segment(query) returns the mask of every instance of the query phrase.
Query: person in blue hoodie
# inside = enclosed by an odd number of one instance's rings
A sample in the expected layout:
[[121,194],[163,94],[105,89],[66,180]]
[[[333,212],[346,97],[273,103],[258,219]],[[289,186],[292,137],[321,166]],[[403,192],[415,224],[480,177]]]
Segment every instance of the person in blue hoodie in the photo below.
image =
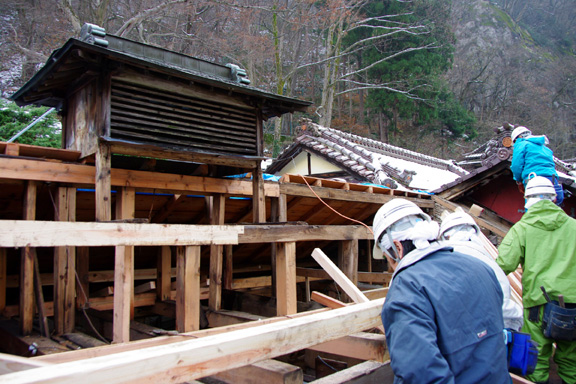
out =
[[513,156],[511,164],[511,169],[514,179],[518,184],[522,183],[524,188],[529,180],[535,176],[541,176],[547,178],[553,183],[557,196],[556,204],[559,205],[563,202],[564,196],[563,188],[558,181],[558,175],[555,168],[552,150],[547,147],[548,141],[545,135],[537,136],[533,136],[530,130],[522,126],[518,126],[512,132],[511,136],[513,148]]

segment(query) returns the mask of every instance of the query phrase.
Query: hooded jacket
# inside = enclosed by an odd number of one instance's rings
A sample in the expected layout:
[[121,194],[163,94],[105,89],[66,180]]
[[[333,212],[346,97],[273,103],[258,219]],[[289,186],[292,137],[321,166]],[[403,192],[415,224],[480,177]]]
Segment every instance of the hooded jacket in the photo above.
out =
[[496,261],[506,274],[511,273],[520,265],[522,266],[523,303],[525,308],[545,304],[546,300],[540,287],[544,286],[548,294],[552,300],[557,300],[559,294],[563,295],[566,303],[576,303],[576,220],[570,217],[560,208],[550,201],[543,199],[532,206],[515,225],[511,228],[499,247],[499,255]]
[[433,243],[430,247],[410,252],[402,259],[395,272],[382,312],[382,318],[391,359],[391,365],[395,375],[394,383],[467,383],[508,384],[511,380],[507,370],[505,345],[502,338],[503,323],[502,316],[502,290],[492,270],[484,263],[470,256],[456,253],[450,248]]
[[552,150],[546,147],[546,136],[530,136],[516,140],[513,151],[513,156],[511,164],[511,169],[514,180],[523,182],[527,179],[529,174],[533,172],[537,175],[547,177],[557,176],[554,163]]

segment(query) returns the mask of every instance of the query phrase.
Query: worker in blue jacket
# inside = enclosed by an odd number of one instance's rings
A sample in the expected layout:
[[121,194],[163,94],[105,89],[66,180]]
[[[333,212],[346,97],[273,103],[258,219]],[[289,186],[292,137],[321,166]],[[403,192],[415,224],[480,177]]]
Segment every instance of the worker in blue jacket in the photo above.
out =
[[463,254],[455,255],[453,249],[437,243],[438,225],[415,204],[407,200],[396,198],[382,206],[375,216],[373,229],[375,238],[374,258],[383,258],[383,254],[395,270],[382,312],[382,319],[396,383],[466,383],[509,384],[511,380],[507,368],[506,347],[503,338],[502,291],[495,275],[487,265],[471,256]]
[[513,156],[511,164],[511,169],[514,180],[525,188],[526,184],[532,177],[537,176],[545,177],[553,183],[557,197],[556,204],[559,205],[563,202],[564,196],[563,189],[558,180],[558,174],[556,171],[552,150],[546,146],[548,143],[546,136],[533,136],[530,130],[520,125],[513,130],[511,136],[513,147]]

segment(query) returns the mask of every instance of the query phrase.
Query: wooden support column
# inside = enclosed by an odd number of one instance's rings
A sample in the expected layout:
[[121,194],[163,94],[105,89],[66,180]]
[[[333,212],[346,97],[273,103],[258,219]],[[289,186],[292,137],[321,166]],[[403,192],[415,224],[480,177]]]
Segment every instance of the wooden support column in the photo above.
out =
[[276,286],[277,298],[277,316],[289,315],[297,313],[296,277],[296,242],[289,242],[285,243],[277,243],[276,264],[276,277],[277,282]]
[[339,242],[339,262],[340,268],[345,275],[357,286],[358,280],[358,240],[347,240]]
[[[209,277],[210,281],[209,288],[209,309],[216,311],[221,309],[221,301],[223,272],[223,245],[210,245],[210,267]],[[224,225],[225,221],[225,195],[220,194],[213,196],[210,223],[212,225]]]
[[187,332],[199,330],[200,326],[200,256],[201,246],[188,246],[177,248],[177,291],[176,296],[176,330],[179,332]]
[[[117,246],[115,255],[114,286],[113,333],[113,343],[121,343],[130,341],[130,320],[134,318],[134,246]],[[135,192],[134,188],[120,188],[117,193],[116,200],[116,219],[133,219],[135,210]]]
[[171,248],[168,246],[161,246],[158,256],[157,281],[156,288],[159,301],[165,301],[170,299],[171,285],[171,266],[172,268],[171,260],[172,262]]
[[[54,247],[54,330],[56,334],[62,334],[74,331],[75,321],[76,280],[75,282],[76,258],[75,247]],[[56,203],[56,212],[55,216],[57,221],[69,221],[74,222],[76,217],[76,188],[58,187]]]
[[[34,260],[36,256],[36,248],[24,247],[21,251],[20,290],[20,304],[19,308],[20,324],[20,332],[24,335],[29,335],[32,331],[33,326],[34,308]],[[37,183],[30,181],[27,184],[23,204],[23,220],[35,220],[36,212]]]
[[228,290],[232,290],[233,280],[233,245],[224,245],[224,258],[223,287]]
[[253,223],[266,223],[266,217],[265,194],[264,187],[263,174],[259,162],[257,168],[254,168],[252,178],[253,176]]
[[89,247],[77,247],[76,252],[76,272],[78,276],[79,283],[77,291],[76,303],[78,308],[86,308],[88,303],[89,295]]
[[6,248],[0,248],[0,313],[5,309],[6,305],[6,300],[7,278],[7,261]]
[[133,302],[133,284],[134,258],[133,247],[116,246],[115,251],[114,295],[113,312],[113,343],[122,343],[130,341],[130,325],[131,313]]
[[110,146],[106,143],[100,142],[98,146],[95,157],[96,174],[95,177],[95,191],[96,221],[110,221],[112,216],[111,213],[111,153]]

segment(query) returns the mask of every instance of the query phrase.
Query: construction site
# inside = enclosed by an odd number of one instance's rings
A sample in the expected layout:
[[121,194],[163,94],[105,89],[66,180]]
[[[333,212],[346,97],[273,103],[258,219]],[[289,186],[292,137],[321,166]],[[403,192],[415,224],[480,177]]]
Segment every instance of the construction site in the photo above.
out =
[[[46,65],[11,98],[21,106],[33,104],[56,108],[62,120],[62,149],[0,142],[0,383],[316,383],[390,383],[394,381],[380,315],[392,274],[384,261],[372,259],[374,214],[384,203],[399,197],[409,200],[434,217],[459,208],[473,215],[486,237],[486,246],[497,257],[497,245],[520,215],[523,195],[507,193],[516,187],[510,175],[510,128],[504,125],[495,131],[494,139],[458,164],[415,154],[302,121],[297,141],[267,169],[263,169],[263,122],[269,118],[308,110],[309,102],[268,93],[253,87],[240,67],[219,65],[107,34],[105,44],[88,33],[81,39],[71,39],[51,56]],[[383,169],[374,169],[369,151],[442,172],[442,178],[431,171],[409,172],[382,160]],[[562,181],[569,192],[576,187],[575,165],[558,161]],[[521,270],[509,275],[514,297],[521,302]],[[438,186],[412,185],[422,174],[433,174]],[[567,197],[564,209],[574,217],[575,198]],[[315,155],[339,169],[318,169]],[[514,383],[529,383],[515,375]],[[495,193],[491,183],[500,185]]]

